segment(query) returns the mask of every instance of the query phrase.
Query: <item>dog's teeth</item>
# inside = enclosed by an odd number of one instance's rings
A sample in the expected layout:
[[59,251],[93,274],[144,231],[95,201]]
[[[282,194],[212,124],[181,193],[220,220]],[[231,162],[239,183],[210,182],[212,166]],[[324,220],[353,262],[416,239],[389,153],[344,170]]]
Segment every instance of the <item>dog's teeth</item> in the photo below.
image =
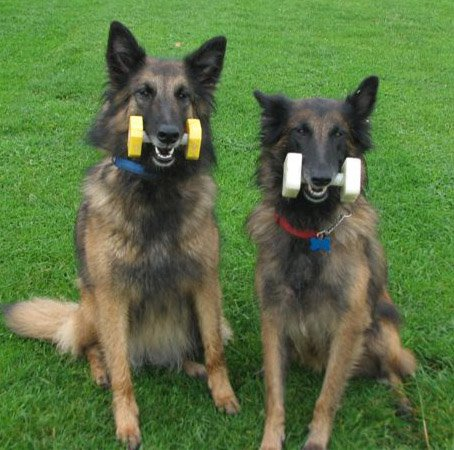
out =
[[304,192],[305,198],[314,203],[319,203],[325,200],[327,196],[327,193],[328,187],[324,187],[319,190],[317,188],[313,187],[309,184],[307,184]]
[[166,154],[161,153],[161,152],[157,146],[155,146],[155,151],[157,156],[159,160],[166,161],[168,161],[172,159],[173,158],[174,150],[175,150],[174,148],[170,149],[168,153]]
[[327,190],[327,187],[319,189],[321,190],[314,188],[310,185],[308,185],[309,193],[315,197],[323,197],[325,194]]
[[173,154],[174,156],[174,148],[171,148],[168,152],[168,153],[164,155],[159,149],[156,145],[155,148],[155,155],[152,156],[154,163],[159,167],[169,167],[173,164],[175,160]]

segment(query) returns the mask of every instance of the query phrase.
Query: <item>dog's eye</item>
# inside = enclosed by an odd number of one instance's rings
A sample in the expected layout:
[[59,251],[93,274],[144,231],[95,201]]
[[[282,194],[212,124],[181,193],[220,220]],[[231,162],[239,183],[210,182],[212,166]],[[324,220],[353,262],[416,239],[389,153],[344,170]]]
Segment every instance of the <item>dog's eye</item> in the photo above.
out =
[[153,97],[154,93],[153,89],[148,86],[145,86],[136,91],[136,95],[141,99],[148,99],[152,97]]
[[183,88],[181,88],[177,90],[175,94],[176,98],[177,98],[180,100],[186,100],[189,98],[189,94],[187,90]]
[[336,127],[332,130],[331,135],[335,137],[340,137],[344,135],[345,134],[344,130],[341,129],[337,127]]
[[310,135],[311,131],[310,127],[306,124],[301,124],[296,130],[298,133],[304,136]]

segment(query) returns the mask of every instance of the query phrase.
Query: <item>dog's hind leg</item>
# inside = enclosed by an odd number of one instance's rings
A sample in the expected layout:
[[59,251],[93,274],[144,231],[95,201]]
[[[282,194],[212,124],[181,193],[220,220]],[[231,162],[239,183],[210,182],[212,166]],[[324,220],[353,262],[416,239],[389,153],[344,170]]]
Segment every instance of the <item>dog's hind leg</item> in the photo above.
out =
[[[207,379],[207,373],[206,368],[203,364],[195,362],[190,360],[186,360],[183,364],[183,370],[191,377],[202,379]],[[233,339],[233,332],[227,319],[223,315],[221,318],[221,333],[223,344],[226,345],[229,341]]]
[[278,324],[273,314],[263,311],[261,318],[262,341],[263,345],[265,386],[266,392],[266,418],[264,432],[260,449],[263,450],[281,450],[285,437],[284,382],[283,357],[282,333],[281,328]]
[[183,369],[186,373],[188,375],[191,377],[203,379],[207,379],[207,372],[205,367],[203,364],[195,362],[190,360],[186,360],[183,364]]
[[78,326],[77,339],[79,343],[79,347],[83,350],[90,366],[92,377],[96,384],[104,388],[110,388],[110,383],[103,357],[101,349],[98,343],[98,338],[94,320],[96,316],[94,295],[89,288],[80,285],[81,298],[80,321],[84,326]]
[[85,353],[90,366],[92,377],[96,384],[101,387],[106,389],[110,389],[110,381],[104,360],[99,344],[94,344],[86,349]]
[[411,418],[413,415],[411,404],[405,393],[403,386],[402,379],[414,373],[416,369],[416,359],[411,351],[402,347],[402,345],[398,329],[394,324],[384,320],[381,320],[381,336],[383,352],[381,358],[381,364],[394,394],[396,399],[396,414],[405,418]]
[[114,289],[103,286],[103,288],[97,288],[95,294],[97,305],[99,342],[101,346],[108,372],[110,374],[113,399],[113,405],[116,427],[116,434],[118,439],[127,444],[128,449],[136,449],[140,447],[141,439],[138,416],[139,413],[134,394],[128,354],[128,335],[129,331],[128,308],[129,304],[127,299],[119,298]]
[[218,409],[223,410],[229,414],[235,414],[240,410],[239,403],[230,384],[224,354],[223,342],[221,330],[221,292],[217,275],[214,270],[203,285],[199,286],[194,295],[195,309],[204,351],[206,369],[209,387],[215,404]]
[[413,413],[410,401],[405,394],[402,379],[414,373],[416,369],[416,360],[412,352],[402,346],[399,330],[399,315],[387,291],[385,291],[382,297],[377,304],[375,313],[376,315],[376,322],[367,334],[366,343],[366,350],[360,363],[357,367],[357,374],[360,375],[372,376],[384,380],[388,382],[396,398],[396,414],[404,418],[411,418]]

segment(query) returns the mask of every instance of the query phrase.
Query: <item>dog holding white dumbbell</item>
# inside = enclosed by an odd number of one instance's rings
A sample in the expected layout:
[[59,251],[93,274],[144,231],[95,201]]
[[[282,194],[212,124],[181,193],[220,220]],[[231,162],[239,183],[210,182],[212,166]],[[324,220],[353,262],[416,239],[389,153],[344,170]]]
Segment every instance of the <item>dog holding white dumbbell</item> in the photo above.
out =
[[[308,201],[315,203],[321,203],[328,197],[327,190],[329,185],[341,187],[340,198],[342,202],[350,203],[356,200],[360,193],[361,187],[361,159],[357,158],[347,157],[343,164],[341,172],[336,175],[332,180],[320,188],[313,188],[310,183],[306,184],[310,195],[305,191],[305,196]],[[299,194],[302,181],[302,153],[288,153],[284,162],[284,171],[282,189],[282,197],[295,198]]]
[[323,450],[327,448],[335,414],[348,379],[353,375],[364,375],[388,379],[398,398],[399,411],[407,414],[412,410],[402,388],[402,377],[412,374],[415,369],[415,359],[410,351],[402,347],[398,329],[398,313],[388,294],[386,261],[376,233],[376,215],[363,193],[365,178],[365,153],[371,146],[369,118],[374,108],[378,86],[378,77],[368,77],[343,101],[319,98],[292,100],[281,95],[268,96],[259,92],[254,93],[262,109],[261,137],[262,145],[258,177],[263,199],[249,219],[249,231],[258,248],[256,287],[260,299],[266,397],[266,417],[261,449],[281,449],[285,435],[284,422],[284,368],[290,355],[317,371],[325,370],[323,385],[315,407],[304,450]]

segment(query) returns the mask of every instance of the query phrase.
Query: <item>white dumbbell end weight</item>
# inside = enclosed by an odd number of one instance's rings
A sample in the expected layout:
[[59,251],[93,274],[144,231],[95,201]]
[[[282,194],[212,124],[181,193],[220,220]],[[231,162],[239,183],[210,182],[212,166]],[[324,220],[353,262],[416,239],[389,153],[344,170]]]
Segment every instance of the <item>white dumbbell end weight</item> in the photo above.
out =
[[342,202],[350,203],[356,200],[360,193],[361,189],[361,159],[358,158],[348,157],[343,164],[341,173],[336,176],[331,184],[332,185],[341,187],[340,198]]
[[288,198],[296,198],[300,190],[301,185],[302,163],[302,154],[298,153],[288,153],[285,160],[284,165],[282,192],[282,196]]

